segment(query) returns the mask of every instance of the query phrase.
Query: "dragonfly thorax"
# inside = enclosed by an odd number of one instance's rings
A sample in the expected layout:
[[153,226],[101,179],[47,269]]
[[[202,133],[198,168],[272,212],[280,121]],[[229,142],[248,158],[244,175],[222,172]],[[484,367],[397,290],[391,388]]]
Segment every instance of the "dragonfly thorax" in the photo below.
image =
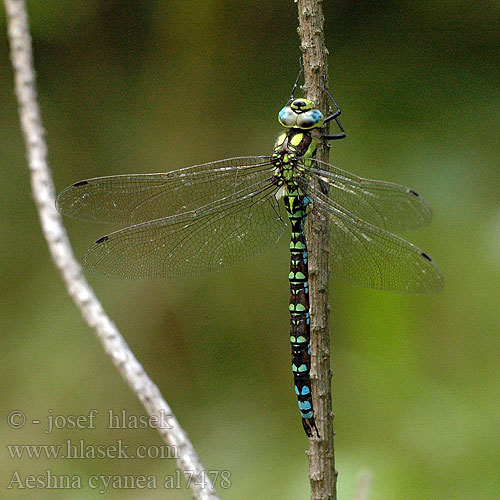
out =
[[277,193],[277,198],[282,198],[293,192],[300,190],[301,178],[304,179],[304,166],[307,165],[307,158],[311,158],[314,154],[316,149],[316,142],[309,132],[293,128],[282,134],[278,137],[271,157],[271,162],[274,166],[273,182],[281,188]]
[[313,138],[310,132],[301,130],[297,128],[292,128],[279,135],[274,145],[272,158],[273,162],[279,162],[280,160],[286,163],[288,160],[293,161],[294,159],[304,157],[309,158],[314,156],[316,149],[316,142]]
[[322,113],[316,108],[313,101],[306,99],[295,99],[290,104],[281,110],[278,117],[279,121],[287,130],[281,134],[277,139],[271,157],[271,161],[275,167],[275,179],[280,184],[284,183],[291,187],[293,183],[294,178],[302,174],[301,163],[301,158],[312,158],[316,151],[316,142],[311,134],[310,129],[322,127],[324,122]]

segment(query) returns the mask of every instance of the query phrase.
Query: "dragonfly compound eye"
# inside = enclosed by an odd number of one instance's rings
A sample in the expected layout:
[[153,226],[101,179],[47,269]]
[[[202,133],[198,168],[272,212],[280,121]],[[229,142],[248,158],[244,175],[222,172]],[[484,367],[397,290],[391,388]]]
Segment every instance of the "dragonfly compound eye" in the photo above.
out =
[[307,111],[298,115],[297,120],[297,127],[304,129],[311,129],[315,127],[323,127],[323,114],[317,109],[313,109],[308,111]]
[[287,128],[290,128],[296,125],[297,118],[297,114],[295,112],[290,106],[286,106],[279,112],[278,119],[281,125]]

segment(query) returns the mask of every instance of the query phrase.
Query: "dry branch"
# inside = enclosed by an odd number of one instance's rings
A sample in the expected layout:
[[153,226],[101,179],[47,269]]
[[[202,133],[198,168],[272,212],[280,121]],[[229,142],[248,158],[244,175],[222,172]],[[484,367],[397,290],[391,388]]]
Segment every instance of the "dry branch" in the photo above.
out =
[[[309,261],[309,274],[311,313],[311,372],[313,404],[320,437],[311,439],[308,453],[310,467],[311,500],[337,500],[336,488],[337,474],[335,467],[333,416],[331,393],[330,342],[329,328],[328,249],[328,230],[326,221],[313,210],[307,219],[306,230]],[[311,99],[326,116],[328,107],[328,97],[324,90],[328,80],[328,53],[324,41],[322,4],[321,0],[297,0],[298,7],[299,27],[298,31],[303,55],[304,75],[305,79],[304,92],[306,98]],[[329,149],[325,141],[319,141],[316,157],[320,160],[329,162]],[[328,130],[322,130],[322,134],[327,134]]]
[[158,430],[165,442],[176,449],[178,457],[177,465],[187,477],[202,477],[208,482],[204,488],[194,480],[190,484],[194,498],[202,500],[216,500],[218,497],[191,443],[156,386],[148,376],[127,345],[116,327],[106,314],[84,276],[81,267],[75,259],[60,216],[55,207],[55,190],[47,158],[47,147],[38,103],[32,55],[31,38],[25,0],[3,0],[7,15],[11,57],[15,80],[15,89],[18,101],[21,124],[24,136],[31,178],[32,191],[39,215],[43,232],[46,239],[54,262],[61,274],[69,294],[81,312],[85,321],[94,331],[105,351],[119,371],[124,379],[142,403],[150,416],[156,416],[161,423],[164,416],[169,415],[168,424]]

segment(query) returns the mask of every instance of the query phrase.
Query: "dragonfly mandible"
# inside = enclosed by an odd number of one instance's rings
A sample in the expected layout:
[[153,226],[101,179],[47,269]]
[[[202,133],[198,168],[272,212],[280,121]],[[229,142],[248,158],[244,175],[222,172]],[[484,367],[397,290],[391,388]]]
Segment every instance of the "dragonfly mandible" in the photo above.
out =
[[303,426],[307,436],[318,435],[312,402],[310,372],[310,326],[307,251],[305,220],[312,210],[327,222],[329,233],[329,263],[332,276],[366,287],[413,293],[437,293],[443,286],[442,274],[430,257],[417,247],[392,233],[417,228],[431,222],[431,211],[426,201],[413,190],[394,183],[361,178],[315,158],[316,144],[312,131],[334,119],[340,128],[339,134],[322,136],[323,140],[343,139],[346,135],[339,120],[340,108],[328,93],[337,110],[325,118],[310,99],[293,99],[293,90],[290,100],[277,117],[285,130],[280,134],[270,155],[238,157],[206,163],[164,173],[121,175],[95,178],[78,182],[64,189],[57,198],[57,207],[62,214],[86,221],[127,226],[99,239],[87,250],[83,258],[83,266],[89,272],[123,278],[171,277],[220,270],[262,252],[277,241],[287,226],[280,213],[280,204],[284,205],[291,228],[289,281],[290,287],[289,311],[293,377]]

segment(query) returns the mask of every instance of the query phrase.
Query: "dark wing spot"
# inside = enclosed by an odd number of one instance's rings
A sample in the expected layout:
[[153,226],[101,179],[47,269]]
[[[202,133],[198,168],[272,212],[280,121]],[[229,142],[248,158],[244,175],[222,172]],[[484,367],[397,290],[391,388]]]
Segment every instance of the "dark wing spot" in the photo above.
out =
[[419,194],[415,191],[411,189],[409,189],[409,193],[413,194],[414,196],[419,197]]
[[108,240],[109,238],[108,236],[104,236],[102,237],[95,242],[95,244],[100,244]]
[[423,252],[421,253],[422,257],[423,257],[429,261],[432,262],[432,259],[425,253]]
[[80,181],[73,184],[73,186],[78,187],[76,186],[81,186],[89,184],[88,183],[88,181],[84,180],[82,181]]

